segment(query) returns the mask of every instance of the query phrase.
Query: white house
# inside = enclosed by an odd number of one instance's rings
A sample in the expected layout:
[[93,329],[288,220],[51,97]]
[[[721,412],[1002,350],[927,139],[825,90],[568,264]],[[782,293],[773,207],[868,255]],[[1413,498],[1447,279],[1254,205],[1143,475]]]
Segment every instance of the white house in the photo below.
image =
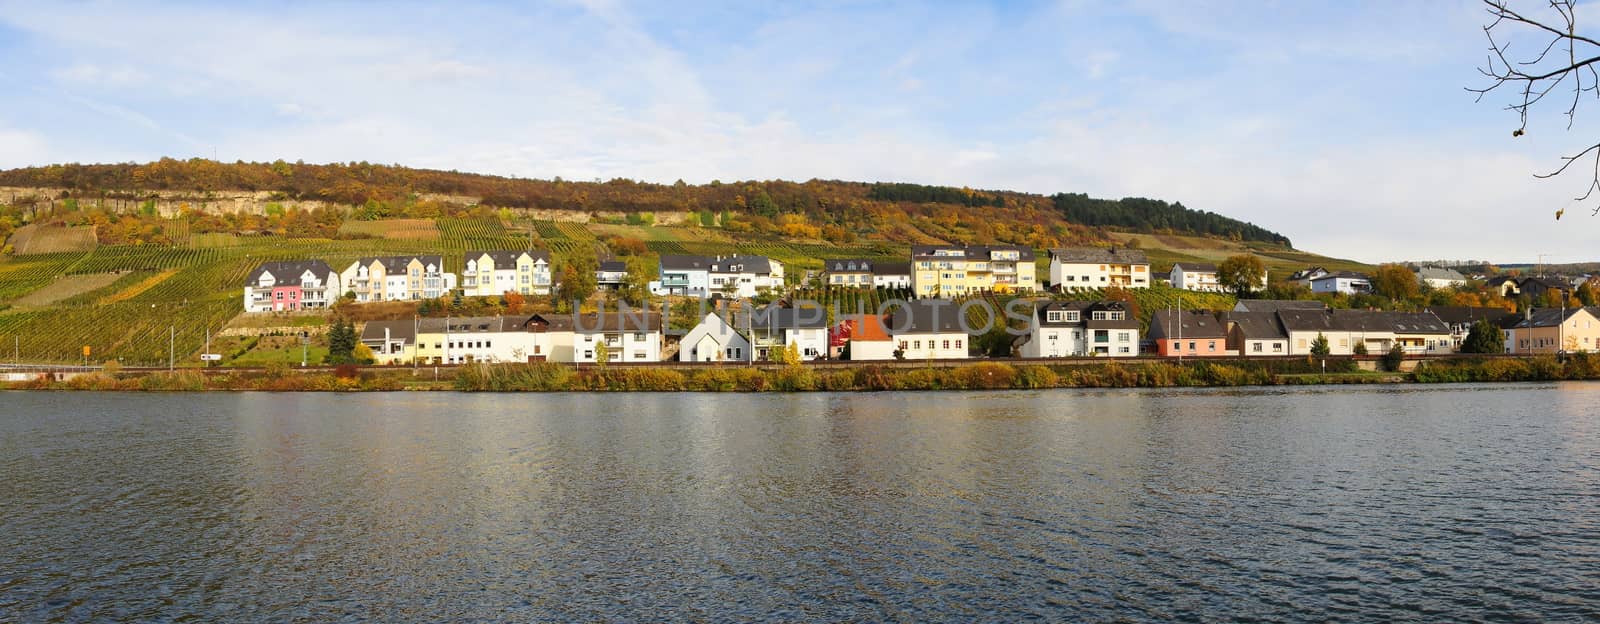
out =
[[342,295],[340,276],[325,262],[318,260],[306,261],[264,263],[248,275],[244,289],[243,303],[245,312],[291,311],[295,310],[325,308]]
[[654,294],[705,297],[715,294],[730,294],[741,297],[752,297],[762,290],[780,290],[783,286],[784,276],[782,263],[766,257],[737,255],[710,257],[666,254],[660,257],[660,278],[649,285]]
[[860,259],[835,259],[824,262],[823,280],[826,284],[834,286],[896,288],[910,288],[912,280],[909,262],[895,262]]
[[1279,310],[1277,316],[1287,338],[1290,355],[1309,355],[1318,334],[1327,339],[1330,355],[1350,355],[1361,345],[1370,355],[1381,355],[1397,344],[1407,353],[1449,353],[1454,351],[1450,327],[1435,315],[1427,312],[1412,313],[1359,310]]
[[1466,285],[1466,278],[1460,273],[1454,270],[1438,267],[1421,267],[1415,272],[1420,283],[1433,288],[1446,288],[1462,286]]
[[1147,255],[1142,250],[1111,248],[1083,247],[1054,249],[1049,251],[1050,265],[1050,286],[1058,290],[1101,288],[1115,285],[1127,288],[1148,288],[1152,282]]
[[1289,339],[1279,322],[1277,311],[1243,311],[1237,310],[1221,313],[1220,320],[1226,325],[1228,350],[1247,356],[1280,356],[1289,354]]
[[1340,271],[1319,276],[1310,280],[1311,290],[1317,293],[1341,293],[1349,295],[1371,293],[1371,283],[1369,277],[1363,274],[1345,271]]
[[721,316],[713,312],[707,314],[703,320],[681,338],[677,355],[679,362],[708,362],[719,361],[742,362],[749,361],[754,358],[749,340],[732,326]]
[[491,297],[513,292],[525,295],[550,295],[552,284],[552,268],[549,251],[541,250],[531,251],[470,251],[465,254],[464,268],[461,277],[461,287],[465,296]]
[[897,350],[903,352],[905,360],[952,359],[965,359],[969,357],[968,352],[970,337],[964,329],[959,306],[952,301],[945,299],[922,299],[898,304],[888,322],[888,329],[895,342]]
[[848,359],[853,361],[892,360],[897,346],[893,337],[888,333],[885,317],[874,314],[850,316],[844,320],[848,337],[847,341],[849,350]]
[[600,345],[605,345],[609,362],[656,362],[661,360],[662,320],[660,313],[639,311],[633,312],[593,313],[574,315],[572,319],[572,335],[573,361],[580,363],[592,363],[597,361]]
[[619,290],[624,284],[628,275],[628,267],[625,261],[612,260],[599,262],[596,271],[596,283],[598,288],[602,290]]
[[1226,289],[1219,284],[1216,265],[1207,263],[1180,262],[1174,264],[1169,273],[1169,280],[1172,287],[1185,290],[1211,292],[1219,292]]
[[1017,341],[1019,356],[1029,358],[1071,357],[1080,356],[1135,357],[1139,355],[1139,322],[1128,314],[1125,304],[1115,301],[1045,301],[1036,304],[1027,334]]
[[757,360],[772,360],[773,350],[786,348],[791,344],[795,345],[802,360],[811,360],[821,358],[826,354],[828,343],[826,310],[819,307],[807,308],[784,308],[774,306],[755,310],[748,315],[745,325],[751,339]]
[[340,272],[340,282],[345,291],[354,294],[357,302],[408,300],[441,297],[456,288],[456,274],[444,271],[442,257],[435,255],[419,256],[376,257],[359,259]]
[[1308,267],[1308,268],[1298,271],[1290,275],[1287,281],[1293,283],[1300,284],[1310,289],[1313,280],[1329,274],[1330,272],[1321,267]]

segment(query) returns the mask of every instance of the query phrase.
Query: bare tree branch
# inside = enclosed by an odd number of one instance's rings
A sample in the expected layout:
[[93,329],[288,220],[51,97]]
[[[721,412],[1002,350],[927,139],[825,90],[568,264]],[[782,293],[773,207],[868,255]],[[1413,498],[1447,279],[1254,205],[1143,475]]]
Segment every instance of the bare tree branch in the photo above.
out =
[[[1584,92],[1592,92],[1600,100],[1600,73],[1594,65],[1600,64],[1600,41],[1577,31],[1576,0],[1546,0],[1548,11],[1545,15],[1531,16],[1510,8],[1507,0],[1482,0],[1491,19],[1483,30],[1489,45],[1485,63],[1477,69],[1488,80],[1484,86],[1465,88],[1480,101],[1491,92],[1499,90],[1515,91],[1517,97],[1505,109],[1518,113],[1519,125],[1512,133],[1514,137],[1524,135],[1528,129],[1530,113],[1548,96],[1563,87],[1571,89],[1571,100],[1566,107],[1567,130],[1573,127]],[[1534,174],[1540,179],[1562,175],[1576,162],[1592,155],[1595,162],[1591,179],[1584,192],[1574,200],[1585,201],[1600,191],[1600,143],[1596,143],[1575,154],[1562,157],[1562,164],[1551,172]],[[1520,58],[1511,53],[1513,39],[1519,40],[1537,37],[1537,53]],[[1600,215],[1600,205],[1593,212]]]

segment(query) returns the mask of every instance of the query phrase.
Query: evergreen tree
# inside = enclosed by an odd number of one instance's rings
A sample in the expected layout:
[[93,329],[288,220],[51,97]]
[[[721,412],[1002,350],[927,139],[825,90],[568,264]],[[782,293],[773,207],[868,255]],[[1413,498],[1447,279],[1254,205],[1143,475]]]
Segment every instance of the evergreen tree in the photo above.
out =
[[1504,334],[1499,328],[1485,319],[1481,319],[1473,324],[1461,346],[1461,351],[1465,353],[1494,354],[1504,352]]
[[1331,352],[1328,339],[1320,332],[1311,344],[1311,353],[1316,356],[1321,357],[1328,356]]

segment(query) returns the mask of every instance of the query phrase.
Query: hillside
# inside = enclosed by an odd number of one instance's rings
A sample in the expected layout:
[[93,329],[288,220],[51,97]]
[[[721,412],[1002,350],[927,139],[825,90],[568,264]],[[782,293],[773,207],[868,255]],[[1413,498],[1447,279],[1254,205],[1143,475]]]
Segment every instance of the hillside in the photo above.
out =
[[1356,269],[1359,265],[1296,251],[1284,244],[1246,239],[1238,232],[1225,236],[1120,231],[1069,221],[1050,197],[995,191],[826,181],[656,185],[617,180],[606,183],[522,180],[368,165],[219,164],[208,161],[163,161],[146,165],[67,165],[0,172],[0,235],[7,236],[0,262],[0,344],[18,347],[25,361],[81,362],[81,346],[91,347],[90,361],[120,359],[127,364],[165,364],[170,336],[180,361],[202,350],[208,328],[214,335],[238,315],[243,277],[261,261],[318,257],[341,267],[361,255],[443,253],[448,271],[458,271],[468,249],[550,248],[559,263],[575,252],[653,257],[662,253],[763,254],[784,261],[797,275],[831,257],[904,258],[911,244],[931,242],[1014,243],[1042,250],[1061,245],[1137,245],[1149,253],[1159,273],[1178,260],[1214,261],[1235,253],[1256,253],[1279,275],[1309,264]]

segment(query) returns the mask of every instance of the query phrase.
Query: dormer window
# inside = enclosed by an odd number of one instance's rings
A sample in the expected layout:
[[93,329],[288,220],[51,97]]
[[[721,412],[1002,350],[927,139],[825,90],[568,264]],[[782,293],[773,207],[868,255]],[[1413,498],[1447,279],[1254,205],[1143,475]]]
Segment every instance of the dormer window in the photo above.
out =
[[1080,319],[1080,313],[1077,311],[1068,311],[1065,313],[1066,321],[1069,322],[1078,322]]
[[1047,311],[1047,321],[1054,323],[1063,322],[1065,315],[1062,311]]

